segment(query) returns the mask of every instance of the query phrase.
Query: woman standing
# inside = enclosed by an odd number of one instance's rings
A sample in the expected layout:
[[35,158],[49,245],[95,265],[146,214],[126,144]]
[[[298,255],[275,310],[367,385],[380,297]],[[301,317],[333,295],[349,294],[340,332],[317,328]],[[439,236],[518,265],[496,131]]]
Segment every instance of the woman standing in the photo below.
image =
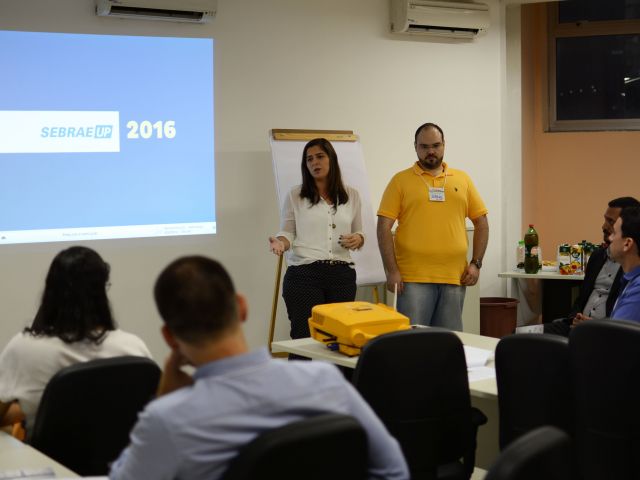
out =
[[364,235],[362,231],[361,204],[357,190],[343,185],[337,155],[331,143],[322,137],[308,142],[304,147],[301,164],[302,184],[295,187],[289,192],[283,204],[281,231],[274,237],[269,237],[270,249],[276,256],[288,251],[287,260],[289,266],[283,281],[283,295],[291,325],[291,339],[304,338],[310,335],[308,321],[313,306],[326,303],[353,301],[356,293],[356,275],[349,251],[361,248],[364,243]]

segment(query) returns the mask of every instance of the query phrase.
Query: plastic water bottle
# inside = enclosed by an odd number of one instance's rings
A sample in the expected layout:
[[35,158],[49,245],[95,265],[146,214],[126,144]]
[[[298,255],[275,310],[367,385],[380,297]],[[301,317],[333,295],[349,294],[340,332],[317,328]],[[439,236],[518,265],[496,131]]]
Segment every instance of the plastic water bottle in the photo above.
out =
[[520,240],[518,243],[516,255],[516,269],[519,271],[524,271],[525,248],[524,240]]

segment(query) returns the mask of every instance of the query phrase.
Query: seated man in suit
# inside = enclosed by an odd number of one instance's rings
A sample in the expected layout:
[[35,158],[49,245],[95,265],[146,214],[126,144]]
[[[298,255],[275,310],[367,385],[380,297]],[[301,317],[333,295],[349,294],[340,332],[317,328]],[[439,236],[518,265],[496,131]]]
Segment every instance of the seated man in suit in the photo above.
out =
[[[317,362],[288,362],[271,358],[266,347],[250,352],[241,327],[247,316],[247,305],[244,297],[236,293],[229,275],[218,262],[204,257],[183,257],[170,264],[159,276],[154,291],[157,307],[164,322],[162,333],[171,350],[159,386],[159,398],[149,404],[141,414],[131,434],[131,443],[112,466],[110,479],[164,479],[183,478],[212,480],[219,478],[241,447],[263,432],[297,420],[323,413],[340,413],[354,416],[367,432],[370,478],[389,479],[409,479],[408,469],[399,446],[363,399],[332,364]],[[193,377],[180,368],[187,363],[196,368]]]
[[594,251],[589,260],[585,273],[585,277],[578,297],[575,302],[571,313],[566,317],[544,324],[544,332],[567,336],[573,326],[587,319],[602,319],[610,316],[620,290],[620,282],[623,272],[619,265],[610,255],[609,238],[613,231],[613,227],[623,208],[627,207],[640,206],[640,202],[632,197],[622,197],[610,201],[604,215],[604,222],[602,226],[604,244]]

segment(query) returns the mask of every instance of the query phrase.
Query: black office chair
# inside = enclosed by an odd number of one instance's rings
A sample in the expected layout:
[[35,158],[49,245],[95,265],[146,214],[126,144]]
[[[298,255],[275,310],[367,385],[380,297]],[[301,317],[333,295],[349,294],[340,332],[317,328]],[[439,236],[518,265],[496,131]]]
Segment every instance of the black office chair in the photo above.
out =
[[475,460],[476,436],[478,426],[486,423],[487,419],[479,410],[471,407],[466,362],[462,344],[456,335],[450,331],[436,328],[408,330],[381,335],[365,345],[359,359],[352,382],[400,444],[410,469],[412,479],[468,479],[473,471]]
[[570,437],[563,431],[551,426],[543,426],[534,429],[516,439],[508,445],[488,471],[485,480],[566,480],[571,478],[571,462]]
[[569,370],[569,346],[567,338],[549,334],[517,334],[502,338],[496,347],[495,360],[500,423],[499,430],[501,450],[519,436],[539,426],[548,425],[555,426],[572,435],[574,419],[571,385]]
[[240,450],[239,454],[234,458],[222,477],[222,480],[252,480],[260,478],[286,480],[325,480],[333,478],[341,478],[358,480],[367,478],[368,453],[366,433],[360,424],[352,417],[338,414],[324,414],[288,424],[261,434]]
[[574,379],[574,395],[576,399],[576,423],[575,440],[576,458],[580,476],[585,480],[606,478],[615,479],[640,478],[640,417],[639,413],[640,395],[640,325],[629,322],[609,320],[590,320],[575,327],[569,338],[571,372]]
[[123,356],[80,363],[64,368],[51,378],[45,389],[37,413],[29,444],[81,476],[107,475],[109,465],[129,443],[129,433],[136,422],[138,414],[155,394],[161,373],[159,368],[151,359],[132,356]]

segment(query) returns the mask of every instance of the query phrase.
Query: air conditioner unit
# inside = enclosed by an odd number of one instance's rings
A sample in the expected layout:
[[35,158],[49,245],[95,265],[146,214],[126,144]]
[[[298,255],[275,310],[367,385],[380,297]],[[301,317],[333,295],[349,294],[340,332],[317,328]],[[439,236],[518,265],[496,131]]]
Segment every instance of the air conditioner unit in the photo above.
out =
[[487,4],[445,1],[417,0],[391,0],[391,32],[399,33],[473,39],[478,35],[486,32],[490,24],[489,9]]
[[216,14],[217,6],[217,0],[96,0],[96,15],[101,16],[137,19],[170,21],[177,22],[206,23],[212,21]]

